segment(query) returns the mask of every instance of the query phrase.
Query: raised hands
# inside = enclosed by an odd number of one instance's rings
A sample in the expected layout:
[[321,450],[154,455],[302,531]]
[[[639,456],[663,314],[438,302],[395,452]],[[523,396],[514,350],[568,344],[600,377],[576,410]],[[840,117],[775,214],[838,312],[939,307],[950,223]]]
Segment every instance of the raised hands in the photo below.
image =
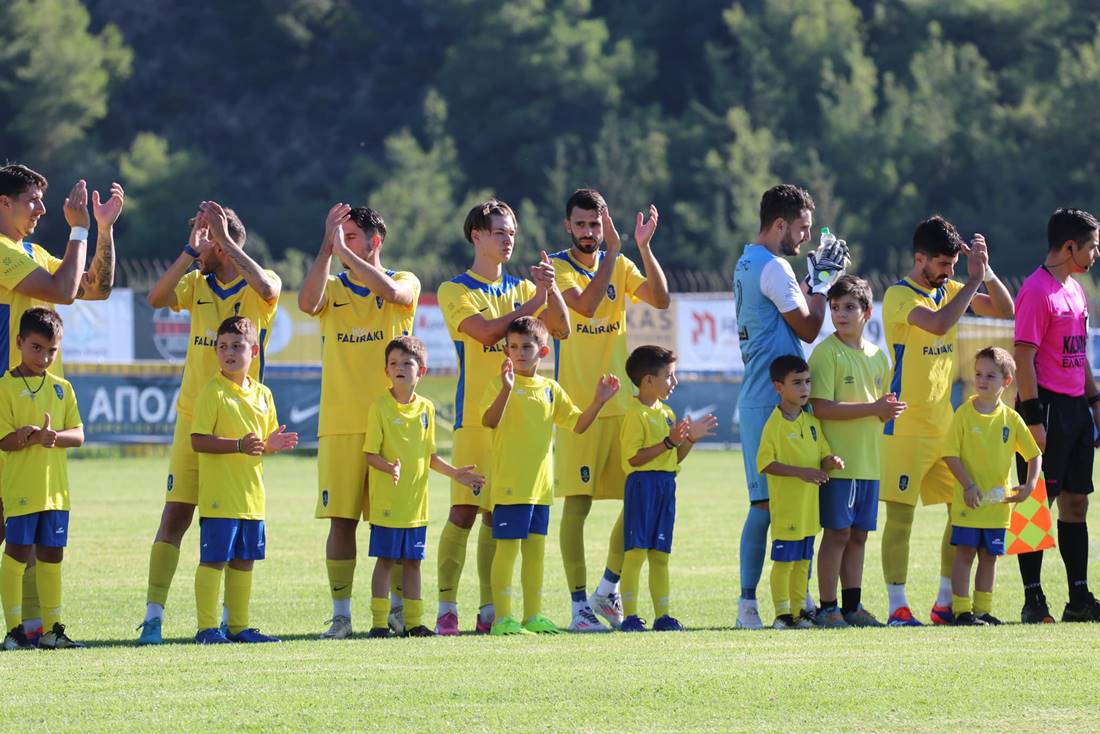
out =
[[326,216],[324,238],[322,244],[322,248],[332,248],[334,239],[338,231],[342,236],[342,225],[349,219],[350,213],[352,207],[348,204],[344,203],[338,203],[332,206]]
[[976,233],[968,245],[964,244],[962,249],[967,254],[967,274],[969,280],[984,280],[985,274],[989,264],[989,256],[987,242],[982,234]]
[[49,412],[45,413],[42,427],[33,435],[32,440],[37,442],[40,445],[46,448],[52,448],[56,445],[57,433],[51,426],[51,418]]
[[670,439],[678,445],[687,439],[693,443],[702,438],[715,435],[718,424],[717,418],[712,414],[708,414],[694,421],[687,415],[676,424],[670,434]]
[[200,205],[200,211],[211,237],[222,247],[235,244],[230,237],[228,227],[228,219],[223,207],[216,202],[204,201]]
[[78,227],[89,228],[90,220],[88,210],[88,198],[86,180],[79,180],[64,201],[63,208],[65,218],[70,227]]
[[280,425],[267,439],[263,444],[263,453],[276,453],[294,448],[298,442],[298,434],[295,432],[286,432],[286,425]]
[[616,375],[610,374],[603,374],[597,384],[596,397],[600,403],[607,403],[620,389],[620,380]]
[[503,386],[510,391],[514,386],[515,379],[514,370],[514,366],[510,358],[505,358],[501,366],[501,374]]
[[97,224],[101,229],[110,227],[118,220],[124,205],[124,191],[120,184],[112,183],[110,189],[110,196],[106,201],[102,202],[98,191],[92,191],[92,210]]
[[647,222],[642,212],[636,213],[635,237],[635,241],[640,249],[648,248],[657,227],[659,218],[658,210],[655,205],[651,204],[648,209],[649,219]]
[[204,253],[213,246],[213,241],[210,236],[209,231],[201,211],[195,217],[192,222],[192,229],[189,238],[189,246],[200,255]]
[[556,287],[555,272],[548,255],[545,250],[540,250],[540,263],[531,267],[530,272],[532,281],[538,289],[548,291]]
[[605,207],[601,213],[601,219],[603,230],[606,251],[608,255],[615,255],[621,251],[621,239],[610,214],[609,208]]

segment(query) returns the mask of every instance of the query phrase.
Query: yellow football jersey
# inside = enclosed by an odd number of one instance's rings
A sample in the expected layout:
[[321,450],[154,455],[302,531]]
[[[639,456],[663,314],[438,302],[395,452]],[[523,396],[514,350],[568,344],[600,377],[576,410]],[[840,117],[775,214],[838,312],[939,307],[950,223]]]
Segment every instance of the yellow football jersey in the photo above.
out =
[[[951,423],[942,452],[944,457],[958,457],[973,481],[984,494],[997,487],[1012,490],[1011,471],[1017,452],[1028,462],[1040,454],[1039,448],[1023,420],[1016,411],[1000,402],[991,414],[981,414],[974,408],[973,397],[958,408]],[[964,488],[956,481],[951,509],[951,522],[955,526],[981,528],[1008,528],[1012,505],[1003,503],[983,504],[976,508],[968,508],[963,500]]]
[[[177,412],[188,417],[193,414],[193,407],[198,393],[220,370],[215,349],[217,329],[226,318],[237,315],[249,318],[257,329],[259,352],[250,369],[250,376],[260,382],[264,379],[266,347],[277,308],[277,301],[269,303],[247,284],[243,276],[228,284],[220,284],[213,274],[203,275],[199,270],[192,270],[183,276],[175,289],[176,303],[172,311],[188,310],[190,314],[190,328],[187,354],[177,405]],[[266,274],[278,282],[278,275],[267,269]]]
[[[18,293],[13,289],[39,266],[52,275],[57,271],[63,261],[51,255],[41,246],[24,241],[18,242],[0,234],[0,355],[7,355],[6,368],[11,368],[22,362],[16,342],[21,316],[27,310],[34,307],[43,307],[54,309],[54,304]],[[60,352],[49,368],[50,373],[60,377],[64,375]]]
[[[773,462],[804,468],[820,468],[822,460],[832,452],[820,422],[808,412],[802,411],[795,421],[787,420],[777,405],[764,426],[756,461],[757,471],[761,472]],[[820,530],[819,507],[819,486],[794,477],[782,477],[770,474],[767,478],[770,499],[771,529],[772,538],[779,540],[800,540],[816,534]]]
[[642,466],[634,467],[628,462],[640,449],[660,443],[669,435],[676,422],[676,415],[669,406],[659,401],[652,407],[647,406],[635,397],[628,404],[620,432],[623,469],[626,475],[641,471],[667,471],[676,472],[680,469],[676,450],[666,451]]
[[432,456],[435,452],[435,408],[431,401],[416,394],[409,404],[400,404],[388,391],[370,405],[362,451],[379,455],[389,462],[400,460],[401,466],[399,482],[394,486],[392,476],[371,467],[369,471],[370,515],[370,524],[396,528],[410,528],[428,524],[428,483]]
[[481,412],[467,417],[467,409],[477,409],[489,378],[499,373],[504,356],[504,340],[488,347],[459,329],[462,322],[469,317],[479,314],[488,320],[499,318],[519,308],[535,294],[535,287],[532,282],[505,274],[498,280],[490,282],[472,272],[468,271],[440,285],[437,294],[438,302],[456,350],[458,377],[455,401],[455,430],[466,425],[481,426]]
[[366,432],[367,413],[374,402],[388,391],[390,383],[385,374],[385,348],[393,338],[412,333],[420,283],[413,273],[386,271],[397,282],[410,284],[414,290],[413,304],[403,307],[387,301],[356,281],[346,272],[328,278],[322,309],[319,313],[322,341],[322,381],[318,436]]
[[[238,439],[252,432],[266,440],[278,427],[276,408],[271,392],[266,386],[251,378],[241,387],[218,372],[201,390],[194,404],[195,410],[191,423],[191,434]],[[262,457],[240,453],[226,454],[198,453],[199,467],[198,507],[200,517],[230,518],[256,520],[263,519],[265,510]]]
[[[551,505],[553,500],[551,444],[554,425],[571,431],[582,412],[556,381],[539,375],[528,377],[516,374],[513,388],[498,426],[492,432],[492,467],[489,486],[491,506],[521,504]],[[499,374],[491,379],[485,389],[477,416],[477,423],[501,391],[502,380]],[[468,420],[473,423],[475,416],[471,415]]]
[[[628,354],[626,309],[628,300],[636,302],[635,292],[647,279],[632,261],[620,254],[617,258],[610,283],[593,316],[587,317],[573,310],[569,312],[572,331],[568,340],[554,340],[555,358],[555,378],[580,406],[588,406],[595,396],[597,381],[603,373],[617,374],[624,388],[631,385],[624,368]],[[596,270],[590,271],[574,259],[569,249],[550,255],[559,289],[563,291],[575,288],[582,291],[596,275]],[[632,390],[623,389],[603,407],[601,418],[625,414]],[[604,251],[598,253],[597,267],[606,255]]]
[[953,325],[945,335],[939,336],[908,324],[908,316],[915,307],[923,307],[936,312],[948,303],[964,288],[961,283],[949,279],[935,291],[927,291],[906,278],[886,290],[882,306],[885,335],[892,361],[892,376],[889,391],[895,393],[900,401],[907,403],[908,407],[898,418],[885,424],[883,432],[889,435],[942,436],[949,423],[947,416],[951,415],[950,390],[955,371],[957,326]]
[[[887,356],[871,342],[864,340],[862,349],[855,349],[847,345],[834,334],[816,346],[809,360],[812,378],[811,397],[846,403],[873,403],[889,392],[890,366]],[[883,422],[877,417],[871,416],[854,420],[821,420],[828,442],[844,448],[845,468],[830,475],[836,478],[879,480],[880,474],[880,445],[883,433]]]
[[[68,510],[70,506],[65,449],[33,445],[21,450],[4,453],[0,485],[5,516],[11,517],[52,510]],[[43,377],[18,377],[7,371],[0,380],[0,438],[26,425],[42,426],[46,412],[50,415],[52,430],[59,431],[82,425],[74,390],[68,381],[49,373]]]

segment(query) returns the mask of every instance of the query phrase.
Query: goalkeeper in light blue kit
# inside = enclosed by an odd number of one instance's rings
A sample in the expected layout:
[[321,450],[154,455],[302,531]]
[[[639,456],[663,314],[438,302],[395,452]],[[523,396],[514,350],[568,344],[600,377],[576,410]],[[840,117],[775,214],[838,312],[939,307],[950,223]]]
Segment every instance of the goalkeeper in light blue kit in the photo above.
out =
[[769,375],[769,367],[776,358],[785,355],[805,357],[802,342],[811,343],[817,337],[827,309],[826,292],[834,280],[844,273],[849,261],[846,243],[831,237],[807,258],[809,272],[801,284],[785,258],[798,255],[802,245],[809,241],[815,204],[809,192],[787,183],[765,191],[760,205],[761,229],[755,242],[747,245],[737,263],[733,281],[740,348],[746,373],[738,399],[739,424],[750,506],[740,540],[740,566],[741,590],[736,627],[758,629],[764,628],[757,609],[756,592],[764,564],[770,518],[767,480],[756,469],[756,458],[764,425],[779,401]]

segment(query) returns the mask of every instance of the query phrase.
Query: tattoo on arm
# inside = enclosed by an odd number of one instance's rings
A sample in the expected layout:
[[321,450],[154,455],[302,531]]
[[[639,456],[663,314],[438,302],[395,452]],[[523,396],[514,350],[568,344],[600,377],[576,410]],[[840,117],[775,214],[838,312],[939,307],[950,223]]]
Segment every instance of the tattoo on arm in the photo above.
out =
[[115,268],[115,256],[113,236],[111,229],[98,231],[96,251],[89,268],[82,276],[76,298],[85,298],[89,290],[105,298],[113,291]]

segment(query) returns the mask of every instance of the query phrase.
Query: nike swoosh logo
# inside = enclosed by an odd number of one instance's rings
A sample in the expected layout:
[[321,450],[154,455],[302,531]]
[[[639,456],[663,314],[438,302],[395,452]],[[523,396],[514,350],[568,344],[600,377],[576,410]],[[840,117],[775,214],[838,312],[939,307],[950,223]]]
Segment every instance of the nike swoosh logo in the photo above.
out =
[[344,586],[333,587],[333,592],[338,592],[343,590],[347,588],[347,585],[342,585]]
[[479,313],[482,313],[488,310],[489,308],[490,307],[487,307],[479,309]]
[[695,421],[713,412],[718,409],[718,404],[710,404],[698,409],[692,409],[690,406],[685,409],[683,416],[693,421]]
[[348,305],[351,302],[345,302],[343,303],[335,303],[333,304],[334,308],[337,308]]
[[292,423],[298,423],[306,420],[319,413],[320,406],[319,404],[304,409],[296,406],[291,408],[289,418]]
[[211,303],[213,302],[209,301],[198,300],[196,305],[206,305],[213,304]]

